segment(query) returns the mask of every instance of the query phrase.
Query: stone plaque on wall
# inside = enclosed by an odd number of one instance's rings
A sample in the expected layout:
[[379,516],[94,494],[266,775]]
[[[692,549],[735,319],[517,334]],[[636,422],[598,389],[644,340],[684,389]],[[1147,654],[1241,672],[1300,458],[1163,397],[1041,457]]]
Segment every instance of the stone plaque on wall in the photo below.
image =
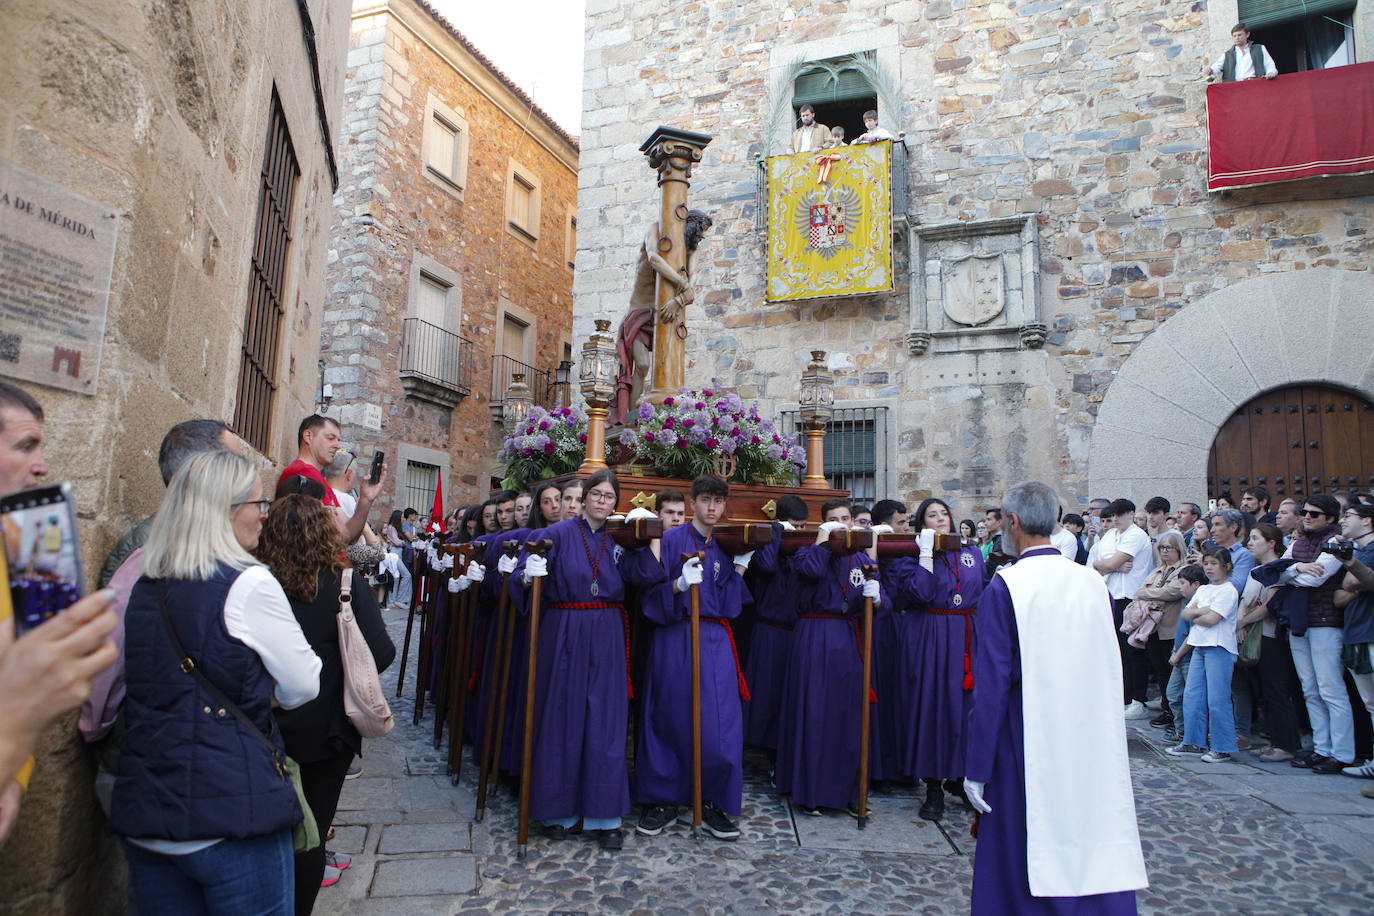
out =
[[0,374],[90,395],[96,394],[119,217],[112,209],[0,159]]
[[912,354],[990,351],[1039,347],[1045,340],[1045,328],[1041,322],[1038,298],[1038,233],[1035,218],[1013,218],[913,228],[912,236],[912,263],[916,274],[907,343]]

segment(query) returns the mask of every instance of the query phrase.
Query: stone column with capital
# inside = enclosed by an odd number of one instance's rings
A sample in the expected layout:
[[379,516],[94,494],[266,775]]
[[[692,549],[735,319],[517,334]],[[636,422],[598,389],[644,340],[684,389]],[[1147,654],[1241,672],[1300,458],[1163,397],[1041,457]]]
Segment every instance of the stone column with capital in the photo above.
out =
[[657,170],[661,199],[657,252],[682,278],[682,283],[675,287],[661,277],[657,280],[656,306],[651,386],[645,397],[656,404],[685,386],[685,305],[677,294],[689,284],[687,274],[688,254],[684,234],[688,216],[687,195],[692,166],[702,159],[702,151],[712,138],[707,135],[660,125],[641,146],[650,166]]

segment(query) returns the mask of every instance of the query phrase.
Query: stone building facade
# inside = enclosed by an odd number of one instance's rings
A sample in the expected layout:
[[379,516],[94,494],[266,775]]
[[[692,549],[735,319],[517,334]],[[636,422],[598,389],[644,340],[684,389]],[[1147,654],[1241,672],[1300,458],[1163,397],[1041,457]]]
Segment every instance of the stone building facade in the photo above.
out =
[[524,372],[540,403],[553,396],[550,370],[570,352],[578,144],[445,20],[420,0],[357,0],[353,8],[340,149],[342,172],[330,252],[329,293],[322,334],[323,377],[331,396],[328,412],[342,420],[343,440],[365,458],[383,448],[395,472],[381,505],[431,510],[435,481],[441,480],[447,508],[485,498],[497,473],[492,462],[500,443],[500,401],[514,372]]
[[[137,4],[99,0],[80,4],[8,4],[0,45],[0,159],[42,181],[87,197],[119,215],[99,372],[90,395],[20,380],[45,407],[49,480],[71,480],[76,495],[84,558],[91,583],[117,537],[157,508],[164,490],[156,465],[159,442],[170,425],[195,416],[236,420],[245,442],[263,466],[295,457],[295,426],[314,406],[331,197],[335,182],[330,134],[338,122],[347,34],[346,16],[327,0],[210,3],[199,0],[152,0]],[[48,730],[16,829],[0,853],[0,910],[10,914],[125,912],[124,862],[92,795],[93,764],[76,731],[74,713]],[[289,242],[276,247],[271,265],[260,257],[259,217],[268,149],[274,149],[274,189],[286,192],[276,215]],[[261,271],[274,286],[255,339],[248,333],[250,290]],[[239,396],[248,349],[262,374],[254,405]],[[7,213],[0,233],[17,229]]]
[[[1206,500],[1208,454],[1218,431],[1236,409],[1265,390],[1308,382],[1341,386],[1367,404],[1374,396],[1374,336],[1366,316],[1374,289],[1374,198],[1368,176],[1208,195],[1206,188],[1207,121],[1202,66],[1227,48],[1237,0],[1007,3],[987,0],[771,0],[751,5],[588,0],[574,337],[581,341],[599,316],[619,320],[643,228],[656,216],[656,188],[638,145],[660,123],[714,136],[694,174],[690,202],[716,220],[696,264],[697,301],[688,311],[688,384],[716,381],[779,412],[796,406],[798,378],[812,347],[824,347],[837,377],[836,407],[867,408],[877,496],[945,496],[963,517],[991,504],[1010,483],[1030,477],[1056,482],[1070,509],[1098,495]],[[758,159],[783,153],[807,81],[858,56],[882,126],[905,137],[906,172],[893,191],[906,208],[894,221],[894,287],[889,294],[767,302]],[[943,272],[970,256],[995,263],[1005,279],[1000,311],[984,326],[954,321],[941,305]],[[1345,13],[1354,61],[1374,59],[1374,4],[1361,0]]]

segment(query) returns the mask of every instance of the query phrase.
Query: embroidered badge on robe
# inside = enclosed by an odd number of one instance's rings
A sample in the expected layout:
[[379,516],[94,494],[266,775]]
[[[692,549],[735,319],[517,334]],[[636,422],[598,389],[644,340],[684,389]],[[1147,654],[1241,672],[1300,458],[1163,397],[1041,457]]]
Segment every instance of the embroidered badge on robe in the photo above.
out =
[[863,574],[861,569],[857,567],[851,569],[849,577],[851,584],[856,587],[862,587],[864,580]]

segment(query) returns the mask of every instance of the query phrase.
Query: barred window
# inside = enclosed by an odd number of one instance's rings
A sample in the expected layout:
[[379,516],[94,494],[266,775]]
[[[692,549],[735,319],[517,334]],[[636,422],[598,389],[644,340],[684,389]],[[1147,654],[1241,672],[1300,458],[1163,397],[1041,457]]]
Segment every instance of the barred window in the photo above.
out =
[[270,453],[272,409],[278,384],[278,355],[285,298],[284,283],[290,243],[294,196],[300,173],[282,106],[274,87],[272,97],[271,118],[262,166],[258,217],[252,254],[240,371],[234,417],[234,429],[259,452]]
[[[852,500],[870,502],[880,498],[892,497],[887,461],[888,407],[836,408],[833,418],[826,431],[824,446],[824,474],[833,488],[850,490]],[[788,410],[781,413],[781,428],[788,433],[801,432],[802,426],[799,410]]]
[[404,481],[404,505],[400,508],[415,508],[422,518],[428,519],[434,502],[435,490],[439,480],[440,468],[435,465],[410,460],[406,462]]

